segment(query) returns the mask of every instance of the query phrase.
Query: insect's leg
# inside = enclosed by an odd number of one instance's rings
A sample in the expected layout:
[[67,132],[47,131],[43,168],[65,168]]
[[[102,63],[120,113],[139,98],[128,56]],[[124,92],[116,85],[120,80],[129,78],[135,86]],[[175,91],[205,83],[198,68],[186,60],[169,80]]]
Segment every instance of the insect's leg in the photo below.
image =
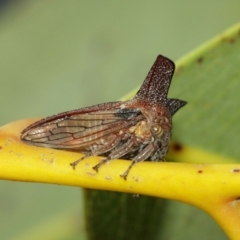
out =
[[109,155],[108,157],[104,159],[98,164],[93,167],[94,170],[98,171],[99,167],[103,164],[111,160],[119,158],[125,155],[131,151],[133,145],[135,140],[132,137],[120,146],[115,148]]
[[141,162],[145,160],[152,155],[153,152],[156,151],[156,150],[158,146],[153,142],[152,142],[146,146],[139,154],[134,157],[130,165],[126,171],[122,174],[120,176],[124,178],[126,181],[129,172],[133,166],[134,165],[137,163]]
[[104,159],[99,163],[92,168],[97,172],[98,172],[99,167],[105,163],[111,160],[112,159],[108,157]]
[[86,158],[90,157],[91,156],[91,152],[86,153],[82,158],[81,158],[69,164],[73,167],[74,171],[79,162],[85,159]]
[[86,155],[79,159],[69,164],[74,168],[72,169],[74,169],[80,161],[84,160],[84,159],[89,157],[92,156],[100,155],[111,150],[111,149],[115,147],[120,143],[121,139],[120,137],[113,136],[115,137],[110,140],[111,141],[106,142],[102,145],[98,145],[98,146],[94,148],[95,147],[90,148],[91,150],[90,152],[86,153]]

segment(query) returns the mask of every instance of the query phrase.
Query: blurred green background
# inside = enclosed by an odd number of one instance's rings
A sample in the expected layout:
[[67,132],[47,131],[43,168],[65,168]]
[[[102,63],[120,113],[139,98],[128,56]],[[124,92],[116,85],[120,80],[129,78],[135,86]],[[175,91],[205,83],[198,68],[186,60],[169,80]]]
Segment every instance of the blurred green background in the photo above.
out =
[[[98,103],[116,100],[141,84],[158,54],[162,54],[175,61],[195,48],[239,21],[240,1],[229,0],[177,1],[90,1],[65,0],[46,1],[15,1],[0,1],[0,99],[1,105],[0,126],[19,119],[45,116]],[[70,214],[78,216],[82,213],[79,188],[41,184],[0,181],[0,239],[17,239],[33,229]],[[82,226],[80,220],[75,220],[76,227],[69,221],[68,227],[73,229]],[[183,100],[185,96],[177,96]]]

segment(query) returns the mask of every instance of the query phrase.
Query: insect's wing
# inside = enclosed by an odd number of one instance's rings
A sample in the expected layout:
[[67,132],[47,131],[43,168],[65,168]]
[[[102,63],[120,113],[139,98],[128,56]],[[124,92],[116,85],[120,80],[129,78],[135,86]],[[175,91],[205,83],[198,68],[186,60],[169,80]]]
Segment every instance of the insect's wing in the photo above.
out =
[[167,99],[167,105],[172,116],[182,107],[187,104],[187,102],[182,100],[176,99]]
[[63,113],[41,120],[33,124],[23,131],[21,139],[29,144],[37,146],[48,147],[62,149],[82,149],[96,143],[97,140],[102,139],[103,141],[107,137],[113,137],[121,132],[136,124],[136,123],[144,118],[140,111],[135,109],[126,109],[124,110],[120,108],[121,102],[116,102],[112,103],[109,103],[97,105],[90,107]]
[[175,64],[169,59],[161,55],[159,55],[156,60],[149,72],[144,82],[138,92],[135,98],[139,98],[144,99],[150,101],[154,103],[166,103],[167,99],[168,90],[170,86],[171,81],[175,68]]
[[115,101],[117,102],[112,102],[99,104],[92,106],[79,109],[70,111],[63,112],[40,120],[32,124],[22,131],[22,137],[21,135],[22,140],[24,140],[23,138],[24,134],[30,130],[40,126],[49,122],[54,122],[52,121],[75,115],[93,112],[104,110],[106,110],[114,108],[118,108],[122,103],[121,101]]

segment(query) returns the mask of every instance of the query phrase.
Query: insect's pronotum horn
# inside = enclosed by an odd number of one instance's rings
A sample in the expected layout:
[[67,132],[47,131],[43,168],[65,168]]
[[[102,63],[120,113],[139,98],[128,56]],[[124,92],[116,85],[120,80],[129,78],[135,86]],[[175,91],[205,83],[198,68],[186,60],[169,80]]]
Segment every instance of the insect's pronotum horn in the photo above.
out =
[[175,69],[175,64],[169,59],[161,55],[159,55],[156,60],[149,72],[137,94],[136,93],[136,98],[140,98],[155,103],[166,103],[168,91],[170,86],[172,77]]

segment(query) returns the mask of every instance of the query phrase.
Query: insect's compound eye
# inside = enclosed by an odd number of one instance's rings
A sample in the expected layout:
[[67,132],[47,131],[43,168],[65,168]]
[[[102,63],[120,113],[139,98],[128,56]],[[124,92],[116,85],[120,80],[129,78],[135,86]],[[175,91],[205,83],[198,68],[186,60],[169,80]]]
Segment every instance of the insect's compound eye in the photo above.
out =
[[156,137],[161,137],[162,136],[164,131],[162,127],[160,125],[156,124],[155,124],[151,126],[151,133]]

